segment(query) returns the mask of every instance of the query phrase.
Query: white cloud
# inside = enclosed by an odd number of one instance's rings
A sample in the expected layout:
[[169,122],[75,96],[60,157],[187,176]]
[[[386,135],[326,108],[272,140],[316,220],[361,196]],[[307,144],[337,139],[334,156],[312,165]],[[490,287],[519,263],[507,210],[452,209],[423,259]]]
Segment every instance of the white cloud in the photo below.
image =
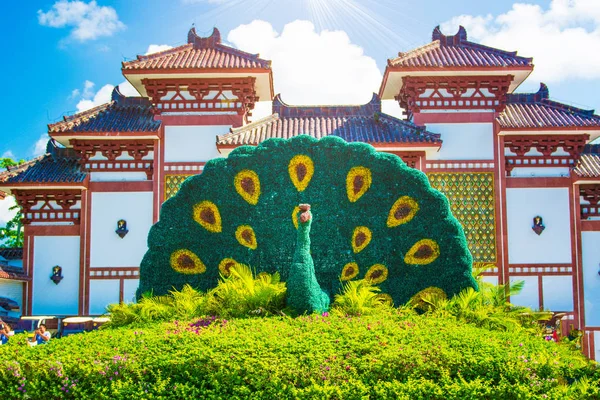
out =
[[5,200],[0,200],[0,227],[5,227],[6,223],[12,219],[16,214],[18,210],[10,210],[8,209],[17,204],[13,196],[6,196]]
[[10,158],[14,160],[15,159],[15,155],[14,154],[11,150],[6,150],[0,157],[1,158]]
[[281,33],[277,33],[268,22],[256,20],[246,25],[241,25],[230,32],[227,39],[239,48],[252,53],[260,53],[261,57],[273,61],[272,65],[276,92],[281,93],[284,101],[291,104],[359,104],[368,102],[379,87],[382,77],[374,59],[365,55],[362,48],[352,43],[345,32],[324,30],[317,33],[313,24],[308,21],[295,21],[286,25]]
[[49,11],[45,12],[38,10],[38,20],[41,25],[56,28],[72,27],[70,37],[81,42],[92,40],[105,36],[111,36],[116,32],[125,28],[125,25],[120,21],[115,9],[107,6],[98,6],[97,1],[91,1],[87,3],[83,1],[78,1],[58,0]]
[[[86,80],[84,84],[84,89],[76,106],[79,113],[109,102],[111,101],[111,97],[115,86],[111,84],[107,84],[103,86],[96,92],[92,91],[95,86],[93,82]],[[122,95],[130,97],[140,95],[137,91],[127,80],[118,85]]]
[[173,46],[168,45],[164,44],[162,45],[154,44],[150,44],[145,54],[151,54],[164,51],[173,48]]
[[600,78],[600,52],[596,51],[600,46],[600,0],[552,0],[548,8],[533,4],[515,3],[510,10],[503,14],[482,16],[460,15],[442,24],[443,32],[454,35],[459,25],[463,25],[467,31],[469,39],[487,45],[511,51],[518,49],[521,56],[534,57],[535,68],[530,81],[556,82],[568,79],[585,79],[590,80]]
[[40,137],[35,143],[33,147],[32,154],[33,157],[37,157],[46,153],[46,149],[49,138],[48,134],[44,133]]

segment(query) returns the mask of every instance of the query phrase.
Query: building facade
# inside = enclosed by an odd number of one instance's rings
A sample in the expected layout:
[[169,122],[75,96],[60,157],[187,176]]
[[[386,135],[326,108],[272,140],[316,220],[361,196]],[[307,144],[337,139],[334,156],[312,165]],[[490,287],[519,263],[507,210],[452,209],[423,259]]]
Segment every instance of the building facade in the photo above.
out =
[[[161,204],[176,193],[181,183],[189,176],[201,173],[207,160],[225,156],[237,146],[256,145],[269,138],[287,138],[305,133],[318,138],[329,135],[372,144],[377,150],[398,155],[410,166],[426,173],[432,186],[447,195],[453,212],[463,226],[475,264],[486,267],[485,279],[496,283],[525,280],[524,291],[510,300],[515,304],[564,312],[563,326],[584,331],[584,353],[600,360],[600,146],[590,143],[600,136],[600,117],[591,112],[550,100],[548,88],[543,83],[537,93],[513,93],[533,70],[533,59],[468,41],[463,27],[452,37],[434,29],[431,43],[389,60],[380,89],[366,105],[318,106],[291,106],[284,103],[280,95],[275,96],[270,61],[223,44],[217,29],[207,38],[199,37],[192,28],[185,45],[122,63],[123,76],[138,90],[140,97],[124,97],[116,88],[110,102],[47,126],[51,138],[46,154],[0,176],[0,190],[15,197],[24,214],[25,235],[21,270],[13,266],[0,273],[0,298],[10,299],[24,315],[101,315],[108,303],[133,300],[138,283],[139,264],[147,248],[146,240],[150,227],[158,220]],[[405,120],[381,112],[381,100],[395,99],[406,112]],[[257,101],[272,101],[272,115],[250,123],[252,111]]]

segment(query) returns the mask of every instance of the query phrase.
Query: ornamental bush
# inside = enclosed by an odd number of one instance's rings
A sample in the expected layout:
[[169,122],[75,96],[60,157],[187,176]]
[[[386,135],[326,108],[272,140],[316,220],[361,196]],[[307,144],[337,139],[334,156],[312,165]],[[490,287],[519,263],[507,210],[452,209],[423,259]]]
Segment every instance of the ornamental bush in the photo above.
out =
[[279,317],[225,320],[212,317],[103,330],[51,340],[48,344],[29,349],[25,344],[25,335],[15,335],[7,345],[0,346],[0,397],[10,399],[28,398],[95,399],[167,398],[240,399],[353,399],[357,398],[440,399],[594,399],[600,396],[600,372],[595,364],[562,344],[546,341],[520,330],[509,332],[493,331],[467,324],[452,317],[383,311],[372,315],[357,317],[312,315],[295,318]]
[[299,203],[311,204],[310,252],[314,265],[316,280],[331,301],[341,288],[341,282],[354,279],[367,279],[380,286],[382,292],[390,295],[396,304],[403,304],[419,291],[432,286],[439,287],[451,296],[468,287],[477,288],[471,274],[472,261],[462,227],[452,215],[446,197],[430,187],[427,177],[420,171],[408,167],[394,154],[376,152],[372,146],[362,143],[347,143],[338,137],[328,137],[318,140],[305,135],[289,139],[270,139],[255,147],[246,146],[235,149],[228,157],[209,161],[201,174],[187,179],[176,195],[163,204],[159,222],[152,227],[148,238],[149,249],[141,263],[138,296],[149,291],[159,295],[165,294],[173,288],[181,289],[186,283],[205,292],[216,286],[221,273],[235,263],[245,264],[258,272],[279,273],[290,291],[296,293],[295,282],[288,281],[297,239]]

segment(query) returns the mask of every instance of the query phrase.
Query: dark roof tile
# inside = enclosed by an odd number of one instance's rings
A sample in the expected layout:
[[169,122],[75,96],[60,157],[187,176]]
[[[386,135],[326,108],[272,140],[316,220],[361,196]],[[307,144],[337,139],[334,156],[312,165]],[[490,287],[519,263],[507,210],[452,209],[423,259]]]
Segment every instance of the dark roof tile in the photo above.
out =
[[585,110],[554,101],[549,99],[549,91],[547,86],[542,83],[538,92],[534,93],[508,94],[507,97],[506,107],[497,119],[501,127],[507,129],[555,128],[586,127],[600,127],[600,116],[595,115],[593,110]]
[[111,102],[99,106],[83,112],[70,116],[65,116],[63,121],[53,124],[48,125],[49,133],[60,133],[113,132],[155,132],[159,129],[161,122],[154,119],[154,115],[150,101],[146,98],[140,97],[126,97],[122,95],[117,86],[113,91]]
[[270,61],[260,59],[258,54],[251,54],[222,44],[220,33],[215,27],[211,36],[203,38],[196,35],[195,27],[188,32],[188,43],[165,51],[147,55],[138,55],[136,60],[122,63],[124,73],[130,70],[154,70],[177,69],[212,69],[216,68],[235,69],[270,69]]
[[532,67],[532,58],[519,57],[516,52],[504,51],[468,41],[465,28],[461,26],[457,34],[453,35],[443,35],[438,25],[434,30],[432,36],[432,42],[424,46],[405,53],[399,53],[398,57],[388,60],[388,65],[394,67],[414,68],[489,67]]

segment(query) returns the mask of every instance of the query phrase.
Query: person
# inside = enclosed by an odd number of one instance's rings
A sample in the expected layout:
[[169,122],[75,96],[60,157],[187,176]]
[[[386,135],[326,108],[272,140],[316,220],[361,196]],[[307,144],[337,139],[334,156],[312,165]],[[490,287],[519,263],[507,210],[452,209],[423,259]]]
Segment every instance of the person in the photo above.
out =
[[12,334],[13,333],[9,325],[1,319],[0,320],[0,344],[5,344],[8,342],[9,338]]
[[51,334],[47,329],[46,325],[44,324],[40,324],[38,328],[34,332],[34,337],[29,339],[28,341],[28,345],[33,346],[42,344],[46,344],[50,339],[51,338]]

